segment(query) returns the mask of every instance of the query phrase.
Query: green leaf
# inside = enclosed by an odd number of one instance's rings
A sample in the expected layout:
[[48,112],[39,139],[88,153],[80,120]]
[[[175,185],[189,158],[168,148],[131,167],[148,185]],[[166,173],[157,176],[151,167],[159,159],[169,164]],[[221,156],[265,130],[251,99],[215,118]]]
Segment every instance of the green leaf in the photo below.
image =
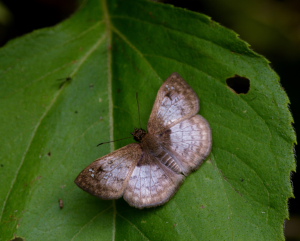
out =
[[[235,33],[217,24],[204,15],[162,4],[139,0],[125,0],[103,1],[89,0],[70,19],[55,27],[37,31],[11,42],[0,51],[1,160],[0,165],[0,240],[8,240],[17,237],[31,240],[284,240],[283,231],[284,219],[288,218],[287,201],[292,195],[290,172],[295,169],[293,146],[295,142],[295,135],[291,125],[292,118],[288,108],[289,100],[279,84],[279,78],[263,57],[253,52],[246,43],[240,40]],[[213,150],[209,157],[198,171],[190,175],[172,200],[162,207],[140,210],[131,207],[122,199],[115,201],[100,200],[79,189],[73,182],[82,169],[98,158],[133,141],[129,140],[96,147],[97,143],[129,136],[134,127],[139,127],[135,92],[139,93],[142,126],[146,126],[157,91],[163,82],[173,72],[179,72],[199,95],[201,102],[200,113],[210,122],[213,133]],[[238,94],[228,86],[226,80],[237,75],[250,80],[250,90],[244,94]],[[60,210],[59,199],[63,200],[65,206]]]

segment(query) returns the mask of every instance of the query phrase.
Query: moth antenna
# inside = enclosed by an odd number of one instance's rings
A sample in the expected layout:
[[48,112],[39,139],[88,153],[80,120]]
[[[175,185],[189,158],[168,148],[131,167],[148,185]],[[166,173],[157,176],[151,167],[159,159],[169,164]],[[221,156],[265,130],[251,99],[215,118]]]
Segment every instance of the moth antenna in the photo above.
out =
[[101,146],[100,145],[109,143],[122,140],[132,138],[131,136],[129,137],[124,138],[111,141],[103,142],[98,144],[97,146]]
[[138,92],[136,92],[136,96],[138,111],[139,121],[140,129],[142,127],[141,124],[140,111],[140,107],[138,99]]

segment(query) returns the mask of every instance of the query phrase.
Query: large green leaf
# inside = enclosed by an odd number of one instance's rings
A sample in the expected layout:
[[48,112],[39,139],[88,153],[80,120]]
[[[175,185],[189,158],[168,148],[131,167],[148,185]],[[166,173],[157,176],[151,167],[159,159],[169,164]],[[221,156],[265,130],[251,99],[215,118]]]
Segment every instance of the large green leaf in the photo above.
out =
[[[72,18],[53,28],[40,30],[9,43],[0,53],[1,162],[0,171],[0,240],[8,240],[16,236],[30,240],[283,240],[283,223],[288,216],[287,201],[292,195],[290,172],[295,169],[293,155],[294,133],[291,126],[292,118],[288,109],[288,98],[279,83],[279,79],[265,59],[255,53],[231,31],[210,20],[207,16],[166,5],[140,0],[124,0],[104,1],[88,0]],[[198,171],[190,175],[174,198],[162,207],[140,210],[131,207],[122,199],[115,201],[103,201],[84,192],[73,183],[80,171],[96,159],[132,141],[122,141],[96,148],[99,142],[130,136],[130,132],[139,125],[135,93],[139,92],[142,126],[146,126],[157,91],[163,82],[173,72],[179,72],[195,90],[201,98],[201,114],[210,122],[213,133],[213,149],[211,155]],[[237,75],[250,79],[250,91],[245,94],[238,94],[227,87],[226,80]],[[59,198],[65,203],[63,209],[59,208]]]

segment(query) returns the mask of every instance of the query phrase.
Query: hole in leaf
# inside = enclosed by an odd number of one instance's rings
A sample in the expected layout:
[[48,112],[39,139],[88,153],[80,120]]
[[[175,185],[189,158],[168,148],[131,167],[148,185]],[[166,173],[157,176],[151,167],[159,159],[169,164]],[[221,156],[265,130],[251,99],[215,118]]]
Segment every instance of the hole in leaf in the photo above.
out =
[[227,85],[236,93],[239,94],[247,94],[249,92],[250,88],[250,80],[247,78],[236,75],[233,77],[231,77],[226,80]]

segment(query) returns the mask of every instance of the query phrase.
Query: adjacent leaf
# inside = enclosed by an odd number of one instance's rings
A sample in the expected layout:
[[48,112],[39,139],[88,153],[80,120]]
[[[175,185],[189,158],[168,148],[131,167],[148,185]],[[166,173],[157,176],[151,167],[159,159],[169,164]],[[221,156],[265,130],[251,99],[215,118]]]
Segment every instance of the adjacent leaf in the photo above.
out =
[[[295,135],[291,126],[292,118],[288,109],[288,98],[280,86],[278,77],[265,59],[255,53],[231,31],[210,20],[207,16],[162,4],[139,0],[126,0],[102,1],[88,0],[72,18],[53,28],[40,30],[9,43],[0,53],[0,85],[1,131],[0,196],[0,240],[8,240],[14,237],[21,237],[27,240],[283,240],[283,222],[288,217],[287,199],[292,196],[290,172],[295,169],[293,149]],[[211,155],[198,171],[190,175],[174,198],[163,207],[139,210],[130,207],[123,200],[111,201],[100,200],[80,190],[73,182],[80,171],[97,158],[132,141],[123,141],[97,148],[97,143],[129,136],[134,127],[139,127],[135,93],[139,92],[142,124],[146,126],[157,91],[163,82],[172,72],[179,72],[197,92],[201,101],[201,114],[211,123],[214,144]],[[227,78],[249,79],[249,91],[244,94],[238,94],[227,85]],[[60,198],[65,204],[60,208]]]

